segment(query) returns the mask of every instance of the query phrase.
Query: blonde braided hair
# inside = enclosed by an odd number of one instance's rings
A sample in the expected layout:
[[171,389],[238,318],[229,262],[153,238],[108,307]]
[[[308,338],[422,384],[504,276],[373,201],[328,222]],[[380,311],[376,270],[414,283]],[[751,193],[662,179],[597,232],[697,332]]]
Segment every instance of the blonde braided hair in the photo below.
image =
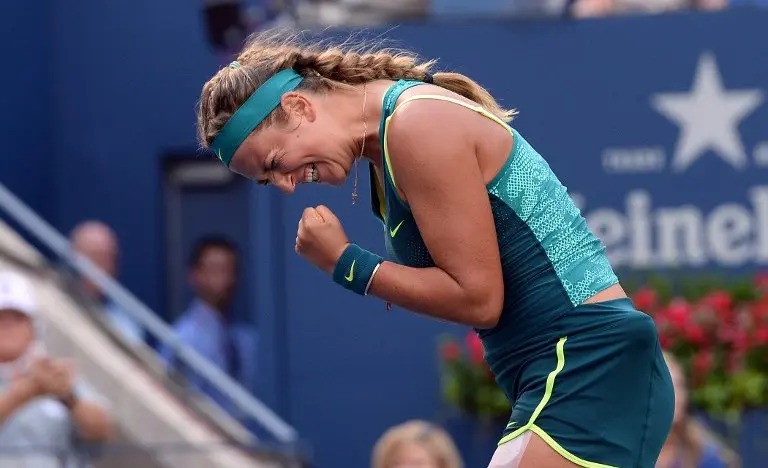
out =
[[[434,60],[423,62],[412,52],[389,49],[346,45],[327,45],[321,42],[302,44],[297,36],[280,32],[267,32],[253,36],[237,58],[241,66],[237,68],[226,67],[221,70],[204,85],[198,108],[198,136],[202,148],[208,148],[231,116],[262,83],[281,70],[291,68],[306,78],[296,89],[319,93],[343,86],[354,85],[381,79],[425,80],[434,64]],[[475,102],[508,123],[516,115],[516,111],[502,108],[488,91],[469,78],[459,73],[439,72],[432,76],[433,84],[454,92]],[[282,122],[287,121],[287,115],[279,106],[261,125],[271,125],[275,120]]]

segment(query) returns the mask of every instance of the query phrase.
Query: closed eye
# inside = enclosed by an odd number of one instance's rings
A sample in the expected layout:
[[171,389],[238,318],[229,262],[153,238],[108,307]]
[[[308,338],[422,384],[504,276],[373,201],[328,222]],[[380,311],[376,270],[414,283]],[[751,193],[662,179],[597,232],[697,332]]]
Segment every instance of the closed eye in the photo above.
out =
[[271,161],[270,167],[270,171],[274,171],[279,169],[281,165],[283,159],[286,155],[287,154],[283,151],[279,151],[281,152],[276,152]]
[[[272,173],[280,168],[282,159],[286,156],[285,152],[280,150],[279,148],[275,147],[271,152],[273,156],[270,161],[267,165],[267,171],[271,177]],[[271,183],[269,177],[266,179],[257,181],[257,184],[262,185],[268,185]]]

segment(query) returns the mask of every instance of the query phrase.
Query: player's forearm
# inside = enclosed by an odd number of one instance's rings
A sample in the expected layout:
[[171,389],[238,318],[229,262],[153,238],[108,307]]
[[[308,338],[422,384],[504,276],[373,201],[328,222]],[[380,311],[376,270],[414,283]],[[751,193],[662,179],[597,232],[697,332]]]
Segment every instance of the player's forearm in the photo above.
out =
[[501,306],[485,292],[463,286],[441,268],[413,268],[390,262],[383,262],[376,273],[369,289],[369,293],[391,303],[412,311],[436,318],[479,328],[490,328],[495,325],[501,312]]

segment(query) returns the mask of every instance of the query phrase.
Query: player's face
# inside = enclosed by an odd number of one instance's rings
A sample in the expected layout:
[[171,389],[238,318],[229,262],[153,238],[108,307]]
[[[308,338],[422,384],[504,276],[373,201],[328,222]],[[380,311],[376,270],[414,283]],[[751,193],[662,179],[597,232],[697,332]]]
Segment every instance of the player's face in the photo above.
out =
[[413,443],[408,443],[400,446],[392,456],[389,461],[386,468],[440,468],[440,465],[433,455],[421,445]]
[[347,129],[342,128],[334,117],[333,112],[323,101],[321,96],[307,96],[290,92],[295,95],[289,98],[283,97],[283,108],[288,110],[288,122],[273,124],[253,132],[243,143],[235,154],[230,166],[231,170],[257,182],[267,185],[275,185],[287,194],[293,193],[298,185],[306,183],[321,183],[339,187],[345,182],[354,161],[354,140],[349,138]]

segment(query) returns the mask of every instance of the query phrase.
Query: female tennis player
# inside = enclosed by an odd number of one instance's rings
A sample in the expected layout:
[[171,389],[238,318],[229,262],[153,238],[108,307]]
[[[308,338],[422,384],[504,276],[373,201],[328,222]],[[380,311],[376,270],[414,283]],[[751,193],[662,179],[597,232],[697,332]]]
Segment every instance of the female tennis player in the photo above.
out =
[[373,213],[384,223],[389,262],[349,241],[338,218],[325,206],[305,209],[298,226],[295,251],[330,276],[339,285],[361,295],[369,294],[424,315],[474,327],[484,343],[487,363],[513,406],[511,418],[489,466],[501,468],[619,467],[652,468],[669,431],[674,411],[673,389],[652,319],[632,307],[606,257],[603,248],[546,162],[509,123],[515,112],[501,108],[488,92],[463,74],[432,72],[433,62],[420,62],[412,53],[306,44],[275,34],[253,38],[235,61],[204,84],[198,114],[199,139],[232,171],[290,194],[302,183],[322,183],[340,187],[354,170],[353,203],[357,193],[357,160],[369,160]]

